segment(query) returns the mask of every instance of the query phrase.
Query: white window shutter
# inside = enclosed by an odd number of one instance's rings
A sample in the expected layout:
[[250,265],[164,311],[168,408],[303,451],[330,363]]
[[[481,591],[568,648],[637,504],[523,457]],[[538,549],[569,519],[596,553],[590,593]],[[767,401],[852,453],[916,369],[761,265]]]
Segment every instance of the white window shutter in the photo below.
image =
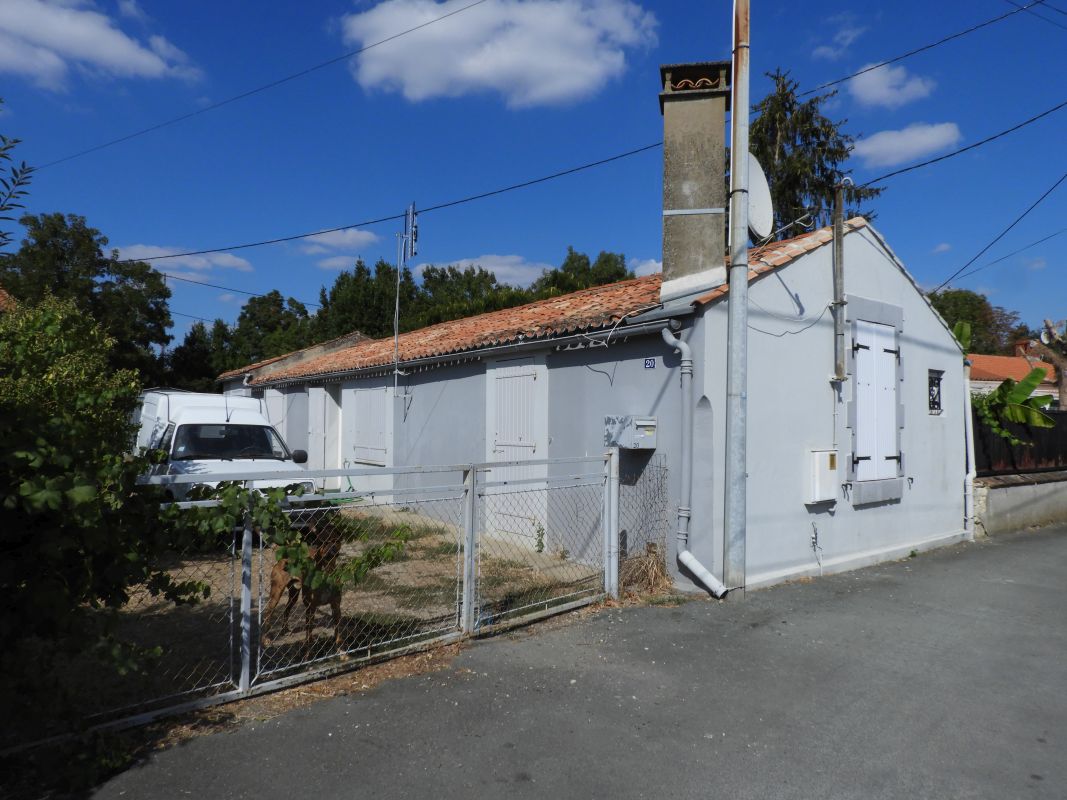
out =
[[878,324],[878,346],[874,354],[877,367],[876,371],[877,425],[877,450],[876,475],[877,479],[895,478],[898,474],[897,399],[897,357],[894,327]]
[[885,327],[859,319],[856,324],[854,350],[855,401],[856,405],[855,424],[855,450],[853,457],[855,468],[856,481],[872,480],[877,478],[878,437],[877,432],[878,406],[877,385],[877,364],[876,351],[879,346],[878,328]]

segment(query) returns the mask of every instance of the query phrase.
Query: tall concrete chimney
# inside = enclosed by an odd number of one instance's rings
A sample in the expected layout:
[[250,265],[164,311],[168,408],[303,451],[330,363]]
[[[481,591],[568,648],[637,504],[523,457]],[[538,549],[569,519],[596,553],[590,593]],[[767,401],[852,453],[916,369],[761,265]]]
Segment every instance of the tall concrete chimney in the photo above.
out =
[[664,122],[663,222],[663,279],[661,301],[726,283],[725,216],[727,202],[725,180],[725,117],[730,95],[731,61],[662,65],[660,71],[663,89],[659,96]]

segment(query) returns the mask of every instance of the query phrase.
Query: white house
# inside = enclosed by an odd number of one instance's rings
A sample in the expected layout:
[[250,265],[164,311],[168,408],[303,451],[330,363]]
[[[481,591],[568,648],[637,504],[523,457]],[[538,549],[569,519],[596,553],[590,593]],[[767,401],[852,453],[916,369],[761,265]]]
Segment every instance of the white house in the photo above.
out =
[[[722,580],[727,290],[721,209],[727,199],[721,170],[729,62],[663,67],[665,136],[664,275],[652,275],[413,331],[399,337],[400,376],[394,390],[393,340],[362,341],[293,363],[275,362],[269,371],[254,367],[225,376],[227,391],[261,390],[279,416],[291,446],[309,450],[309,466],[406,465],[556,458],[604,452],[606,418],[627,414],[655,421],[656,451],[666,456],[680,529],[690,508],[688,533],[672,543],[668,562],[684,584],[702,567]],[[965,404],[962,350],[881,235],[860,217],[846,222],[843,235],[845,378],[834,381],[835,340],[832,232],[828,227],[750,251],[746,587],[886,560],[964,538]],[[623,450],[629,469],[639,470],[649,451]],[[690,463],[682,441],[693,444]],[[684,491],[688,469],[693,489]]]

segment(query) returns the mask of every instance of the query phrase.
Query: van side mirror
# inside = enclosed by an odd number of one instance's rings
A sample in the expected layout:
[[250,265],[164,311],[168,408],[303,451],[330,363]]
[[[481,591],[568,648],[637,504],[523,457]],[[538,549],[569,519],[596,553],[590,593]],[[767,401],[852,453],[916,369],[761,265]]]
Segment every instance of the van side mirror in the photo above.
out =
[[308,455],[306,451],[300,449],[292,451],[292,456],[294,463],[301,464],[306,463],[308,459]]

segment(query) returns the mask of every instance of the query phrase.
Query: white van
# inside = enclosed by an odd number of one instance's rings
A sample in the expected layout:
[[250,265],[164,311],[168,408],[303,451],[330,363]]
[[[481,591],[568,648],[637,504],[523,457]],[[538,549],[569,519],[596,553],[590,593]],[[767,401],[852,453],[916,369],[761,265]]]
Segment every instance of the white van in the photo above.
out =
[[[256,474],[291,470],[307,462],[307,452],[300,450],[290,451],[281,437],[266,418],[259,398],[171,390],[149,390],[142,394],[140,407],[133,420],[138,427],[135,449],[139,451],[159,449],[166,453],[166,461],[153,469],[152,475],[207,474],[233,474],[234,479],[250,480],[253,488],[271,488],[289,485],[297,481],[265,478],[255,479]],[[167,489],[169,496],[180,500],[194,484],[175,484]],[[303,483],[306,491],[314,491],[314,485],[310,481]]]

